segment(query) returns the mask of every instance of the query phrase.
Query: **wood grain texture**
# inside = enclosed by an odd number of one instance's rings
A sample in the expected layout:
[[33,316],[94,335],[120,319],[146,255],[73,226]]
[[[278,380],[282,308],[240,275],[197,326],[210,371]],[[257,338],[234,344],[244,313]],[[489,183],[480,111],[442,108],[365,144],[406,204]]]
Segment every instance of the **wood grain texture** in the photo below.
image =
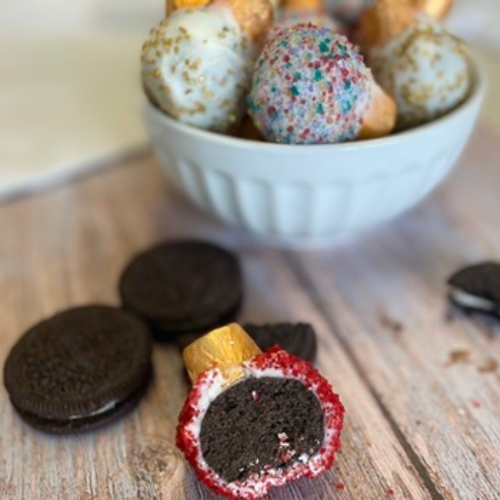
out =
[[[498,228],[500,172],[494,169],[500,148],[485,131],[477,135],[461,169],[448,185],[418,209],[390,225],[365,235],[362,239],[330,251],[295,253],[261,249],[251,237],[225,228],[201,216],[167,188],[155,162],[148,155],[42,196],[5,204],[0,208],[1,364],[16,339],[34,322],[63,308],[86,303],[118,303],[116,285],[121,269],[134,253],[166,238],[196,236],[221,242],[238,252],[244,266],[247,296],[241,321],[303,320],[314,324],[320,337],[319,367],[341,395],[348,410],[343,448],[334,471],[314,481],[302,481],[273,493],[271,500],[385,500],[496,500],[500,489],[500,390],[494,362],[500,357],[500,328],[490,321],[458,315],[448,321],[443,285],[447,275],[463,262],[500,255],[500,240],[494,229]],[[24,426],[11,407],[2,384],[0,396],[0,499],[198,500],[215,499],[195,478],[173,445],[177,417],[188,389],[179,352],[169,345],[157,345],[154,352],[155,383],[137,410],[122,421],[98,432],[74,438],[52,438]]]
[[500,172],[497,168],[498,147],[493,138],[485,132],[476,138],[453,181],[411,215],[367,236],[355,246],[350,245],[335,252],[289,257],[290,264],[303,284],[310,290],[314,301],[341,342],[422,476],[434,484],[434,497],[442,500],[465,499],[489,500],[500,497],[500,397],[499,374],[495,366],[500,357],[500,323],[483,318],[469,317],[447,309],[445,283],[450,274],[463,265],[487,259],[500,260],[500,240],[497,235],[500,209]]

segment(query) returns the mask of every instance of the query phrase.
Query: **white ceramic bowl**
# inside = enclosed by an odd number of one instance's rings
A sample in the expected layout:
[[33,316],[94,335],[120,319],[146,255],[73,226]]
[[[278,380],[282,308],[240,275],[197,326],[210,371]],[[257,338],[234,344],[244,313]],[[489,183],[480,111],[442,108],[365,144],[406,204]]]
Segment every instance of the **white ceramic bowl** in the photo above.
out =
[[475,83],[469,98],[458,108],[444,117],[419,128],[382,139],[335,145],[311,146],[293,146],[257,142],[215,134],[186,126],[170,118],[148,103],[145,109],[145,120],[154,151],[168,178],[193,202],[203,210],[218,217],[230,225],[246,229],[263,237],[269,242],[287,245],[305,245],[329,243],[395,217],[416,204],[437,187],[452,169],[467,143],[478,117],[485,92],[484,78],[479,71],[475,71]]

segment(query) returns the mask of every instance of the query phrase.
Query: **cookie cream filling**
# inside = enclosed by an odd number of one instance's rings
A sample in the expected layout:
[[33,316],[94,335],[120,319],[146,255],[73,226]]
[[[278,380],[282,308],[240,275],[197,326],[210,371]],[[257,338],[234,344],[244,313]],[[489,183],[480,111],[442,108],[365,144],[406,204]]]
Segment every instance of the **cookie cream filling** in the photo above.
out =
[[475,309],[487,312],[494,312],[500,309],[498,307],[493,301],[469,293],[461,289],[454,287],[450,287],[449,294],[453,301],[461,306],[466,308]]
[[84,415],[73,415],[68,418],[72,421],[76,420],[85,419],[103,414],[114,409],[120,402],[119,400],[113,400],[102,407],[88,414]]

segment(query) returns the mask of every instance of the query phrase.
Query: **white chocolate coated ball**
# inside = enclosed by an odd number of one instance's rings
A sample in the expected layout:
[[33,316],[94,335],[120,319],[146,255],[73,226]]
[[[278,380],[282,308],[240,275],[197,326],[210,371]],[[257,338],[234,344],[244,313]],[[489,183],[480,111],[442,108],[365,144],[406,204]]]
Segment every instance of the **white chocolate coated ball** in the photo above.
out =
[[251,83],[254,54],[255,48],[245,35],[230,9],[224,6],[212,6],[206,8],[191,10],[178,10],[161,23],[159,27],[152,30],[149,40],[144,44],[142,54],[142,76],[146,93],[155,104],[170,116],[191,126],[214,131],[225,132],[242,118],[245,110],[245,98]]
[[396,100],[398,105],[398,128],[403,129],[420,125],[442,116],[456,107],[465,99],[470,89],[471,79],[469,60],[463,43],[444,29],[441,25],[428,19],[422,19],[381,48],[373,49],[369,55],[371,65],[377,80],[384,90]]

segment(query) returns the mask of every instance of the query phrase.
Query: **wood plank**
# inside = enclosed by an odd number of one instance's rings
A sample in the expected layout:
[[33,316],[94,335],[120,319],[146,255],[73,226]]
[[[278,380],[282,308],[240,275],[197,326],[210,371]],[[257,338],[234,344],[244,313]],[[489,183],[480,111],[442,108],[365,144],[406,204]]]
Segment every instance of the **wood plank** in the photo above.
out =
[[454,314],[454,320],[448,319],[445,282],[448,276],[464,263],[489,258],[500,259],[500,240],[498,228],[500,210],[498,157],[500,152],[497,139],[483,130],[475,138],[458,172],[448,184],[422,206],[390,225],[371,232],[357,241],[332,251],[287,256],[289,265],[327,319],[329,325],[347,352],[422,476],[435,485],[435,498],[450,500],[490,500],[498,498],[500,490],[500,399],[499,374],[496,368],[500,355],[500,327],[494,321]]
[[[339,458],[336,480],[333,475],[325,480],[321,493],[328,493],[328,498],[379,500],[391,496],[387,493],[392,489],[404,498],[414,499],[431,498],[403,450],[374,400],[367,390],[339,342],[332,334],[327,324],[291,271],[287,266],[281,255],[273,251],[245,253],[249,291],[249,301],[244,314],[245,318],[260,321],[309,321],[314,325],[319,335],[319,367],[322,373],[327,376],[341,395],[347,410],[347,424],[344,436],[344,448]],[[335,483],[345,484],[345,493],[335,491]],[[303,489],[303,495],[297,498],[315,498],[309,490]]]
[[[67,306],[92,302],[117,303],[115,284],[121,268],[132,252],[149,241],[153,234],[147,224],[137,230],[133,222],[125,229],[123,216],[140,223],[132,208],[128,214],[119,207],[132,197],[135,185],[136,193],[150,193],[154,196],[155,184],[150,184],[142,174],[134,176],[133,185],[128,185],[131,166],[109,174],[111,190],[98,175],[72,187],[58,190],[45,196],[5,205],[1,208],[0,225],[5,236],[0,247],[0,280],[7,299],[0,301],[3,331],[3,339],[0,356],[2,364],[8,349],[23,330],[39,319]],[[4,431],[0,437],[0,498],[5,499],[86,499],[94,498],[147,499],[151,498],[179,500],[186,498],[184,479],[186,472],[182,459],[172,444],[175,430],[175,421],[187,391],[182,374],[182,365],[177,349],[157,345],[154,356],[156,376],[154,385],[137,411],[114,426],[82,437],[56,438],[43,435],[22,424],[8,402],[3,386],[0,398],[0,420]],[[127,195],[122,199],[117,199],[120,193]]]
[[[1,308],[3,341],[0,345],[0,363],[23,330],[39,319],[65,307],[92,302],[117,303],[116,281],[125,263],[136,251],[164,238],[186,235],[215,239],[235,248],[241,254],[248,282],[248,299],[244,312],[244,319],[269,322],[274,319],[309,320],[318,328],[321,343],[320,366],[341,394],[348,409],[344,446],[335,471],[316,481],[303,481],[272,494],[272,500],[296,500],[303,498],[314,500],[379,500],[390,497],[391,489],[403,500],[431,500],[433,487],[416,470],[374,395],[370,392],[339,338],[333,335],[331,327],[315,306],[280,252],[259,250],[251,240],[203,218],[167,190],[157,166],[150,158],[144,158],[39,197],[5,204],[0,208],[0,280],[2,287]],[[214,498],[195,479],[175,449],[173,439],[177,416],[187,391],[179,353],[172,347],[156,345],[154,357],[156,375],[154,385],[136,412],[119,423],[98,432],[75,438],[46,437],[23,424],[12,409],[2,384],[0,392],[0,498],[9,500],[74,499],[124,500],[151,499],[192,500]],[[337,490],[336,484],[345,484],[345,491]]]

